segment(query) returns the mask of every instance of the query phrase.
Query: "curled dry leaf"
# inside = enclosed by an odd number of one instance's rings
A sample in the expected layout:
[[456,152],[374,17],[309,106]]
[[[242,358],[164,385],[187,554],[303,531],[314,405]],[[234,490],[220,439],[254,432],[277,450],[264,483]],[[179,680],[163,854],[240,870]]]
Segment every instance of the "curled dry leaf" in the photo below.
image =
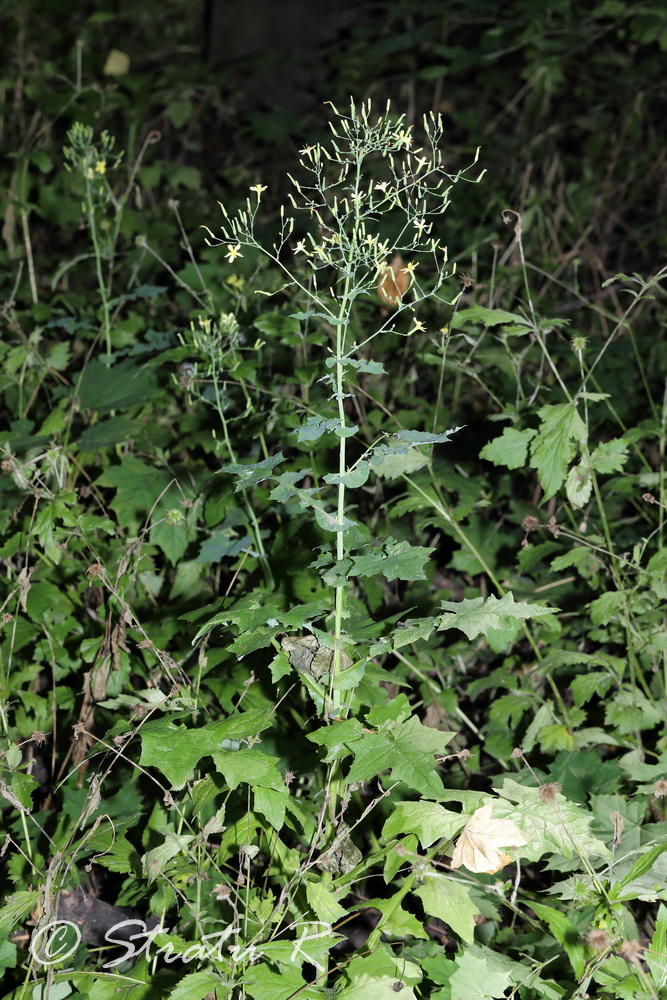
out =
[[493,803],[489,803],[475,811],[466,825],[455,845],[451,868],[458,868],[464,865],[470,872],[493,874],[515,859],[504,852],[500,848],[517,848],[530,841],[530,836],[520,829],[510,820],[492,818]]
[[395,307],[401,302],[403,296],[409,287],[411,279],[405,267],[403,259],[400,255],[396,255],[381,273],[380,281],[377,288],[379,297],[388,305]]

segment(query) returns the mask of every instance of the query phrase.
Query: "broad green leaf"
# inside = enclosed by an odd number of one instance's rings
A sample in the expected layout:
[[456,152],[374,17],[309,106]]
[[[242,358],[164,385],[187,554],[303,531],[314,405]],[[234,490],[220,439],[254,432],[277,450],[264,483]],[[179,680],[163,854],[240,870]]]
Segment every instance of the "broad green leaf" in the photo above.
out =
[[0,909],[0,930],[13,930],[16,924],[20,922],[22,917],[33,909],[42,895],[41,890],[28,891],[26,890],[19,890],[4,898],[4,904]]
[[456,971],[452,974],[449,984],[451,992],[451,997],[457,1000],[501,1000],[512,981],[509,972],[491,969],[485,958],[473,953],[470,949],[466,949],[455,959]]
[[398,802],[383,827],[382,835],[385,840],[408,833],[416,833],[423,848],[431,846],[436,840],[453,838],[465,824],[468,817],[464,814],[454,812],[446,809],[438,803],[424,800]]
[[101,412],[125,410],[137,406],[144,406],[160,391],[155,374],[146,367],[140,366],[132,360],[123,360],[109,367],[96,358],[85,368],[78,386],[78,395],[82,409],[91,409]]
[[306,883],[306,894],[308,903],[317,919],[326,923],[333,924],[347,916],[348,912],[338,901],[332,888],[319,881],[315,882],[311,881]]
[[429,460],[428,456],[414,449],[391,451],[379,458],[375,453],[371,461],[371,465],[378,476],[385,479],[395,479],[403,475],[409,475],[427,465]]
[[419,848],[418,839],[414,834],[409,834],[401,838],[400,842],[385,852],[383,872],[383,877],[386,885],[392,882],[400,868],[405,864],[406,856],[417,854]]
[[355,522],[343,516],[342,521],[338,521],[337,514],[324,510],[320,505],[316,505],[308,501],[309,505],[313,507],[314,512],[317,523],[325,530],[333,532],[338,532],[345,531],[357,526]]
[[166,831],[163,842],[143,855],[141,859],[144,874],[148,876],[149,884],[164,873],[164,868],[168,861],[181,854],[187,852],[187,848],[194,839],[194,835],[177,834],[172,831]]
[[421,431],[409,430],[402,430],[397,432],[394,436],[396,440],[407,443],[411,446],[426,445],[449,442],[452,435],[464,428],[458,426],[439,434]]
[[[38,782],[29,774],[19,771],[13,771],[9,780],[9,789],[4,781],[0,787],[0,795],[4,797],[8,801],[12,802],[12,797],[17,800],[26,812],[31,812],[33,808],[32,794],[39,786]],[[16,802],[11,803],[16,806]]]
[[536,469],[547,500],[559,489],[565,479],[567,468],[576,453],[577,447],[585,446],[587,435],[586,427],[575,406],[571,404],[544,405],[538,412],[543,421],[531,446],[531,466]]
[[518,430],[511,427],[506,427],[501,435],[483,447],[480,453],[480,457],[498,466],[504,466],[510,469],[515,469],[525,467],[527,462],[528,445],[537,432],[533,429]]
[[369,781],[389,768],[393,781],[401,780],[426,796],[438,797],[442,792],[442,781],[435,771],[434,753],[443,752],[446,743],[456,734],[436,731],[424,726],[413,716],[408,721],[391,725],[376,734],[369,734],[350,745],[355,757],[347,778],[348,782]]
[[384,938],[396,938],[405,940],[412,937],[428,940],[428,935],[420,921],[412,914],[403,909],[401,905],[402,893],[398,892],[394,897],[370,899],[350,907],[350,912],[357,912],[372,908],[378,910],[383,917],[382,930]]
[[[196,729],[189,729],[166,720],[146,723],[141,730],[142,748],[140,762],[143,766],[154,766],[162,772],[174,788],[182,788],[191,772],[202,757],[221,753],[221,743],[227,739],[242,739],[259,733],[269,725],[267,714],[263,709],[244,713],[239,713],[222,721]],[[244,750],[242,754],[257,754],[257,751]]]
[[580,707],[587,703],[594,695],[604,696],[614,682],[614,678],[607,673],[599,671],[585,674],[581,674],[574,678],[570,684],[570,688],[576,705]]
[[614,694],[612,698],[605,703],[605,723],[621,736],[630,736],[634,731],[651,729],[664,721],[664,714],[660,703],[648,698],[640,691],[635,688],[622,688]]
[[651,995],[644,990],[642,981],[622,957],[613,955],[593,970],[593,979],[600,985],[610,987],[611,991],[609,995],[627,1000],[634,998],[644,1000]]
[[628,459],[627,451],[629,446],[628,442],[621,438],[614,438],[597,446],[590,456],[590,463],[591,467],[602,474],[607,474],[621,471]]
[[[434,618],[424,618],[422,619],[407,619],[402,627],[394,629],[390,636],[382,638],[377,645],[386,644],[389,651],[414,643],[422,639],[428,639],[436,627],[438,619]],[[374,645],[370,650],[371,657],[377,655]]]
[[87,427],[78,438],[77,447],[84,451],[95,451],[101,448],[106,448],[125,441],[138,435],[143,427],[140,421],[128,419],[124,416],[115,416],[102,421],[97,424]]
[[387,443],[376,446],[373,450],[370,463],[378,476],[390,479],[416,471],[429,461],[429,456],[416,450],[417,445],[429,446],[449,441],[452,435],[463,428],[457,427],[446,431],[442,434],[431,434],[427,432],[409,431],[400,431],[391,437]]
[[474,916],[479,912],[470,895],[470,887],[450,876],[429,871],[424,877],[423,883],[413,892],[422,901],[426,913],[442,920],[467,943],[471,944],[474,939]]
[[365,737],[364,730],[361,722],[356,719],[339,720],[306,736],[308,739],[317,744],[326,747],[327,751],[325,761],[329,763],[346,756],[352,754],[352,745]]
[[514,730],[527,710],[535,707],[535,697],[531,692],[521,691],[512,691],[505,695],[495,698],[491,705],[489,713],[490,718],[493,722],[500,723]]
[[218,769],[232,790],[242,783],[278,790],[286,798],[288,793],[285,787],[283,777],[278,768],[278,760],[253,748],[242,748],[237,751],[220,749],[213,751],[211,755]]
[[575,568],[584,579],[593,580],[602,568],[602,564],[598,556],[588,546],[579,545],[558,556],[551,561],[551,568],[555,573],[571,567]]
[[[349,357],[340,358],[330,357],[325,360],[326,368],[334,368],[337,364],[346,367],[351,367],[353,370],[376,375],[387,374],[381,363],[374,361],[370,361],[363,359],[356,359]],[[337,325],[344,323],[344,320],[339,321],[329,320],[329,322]]]
[[68,615],[74,610],[73,605],[66,593],[60,588],[46,580],[34,579],[27,595],[26,606],[25,610],[30,618],[37,623],[49,622]]
[[140,867],[140,856],[136,848],[124,837],[117,837],[106,853],[98,855],[96,862],[109,870],[122,874],[136,873]]
[[332,485],[337,485],[341,483],[350,488],[357,488],[362,486],[367,482],[370,472],[370,467],[369,463],[365,461],[361,461],[351,470],[342,475],[336,474],[328,474],[323,477],[324,481]]
[[544,802],[540,796],[540,788],[523,786],[509,778],[504,778],[502,788],[495,789],[504,801],[498,800],[494,803],[494,817],[510,819],[532,839],[519,849],[520,856],[535,862],[548,853],[558,853],[570,858],[576,853],[585,857],[611,857],[608,848],[590,832],[590,827],[593,817],[556,791]]
[[128,526],[147,515],[159,497],[161,507],[178,506],[182,496],[175,484],[169,489],[173,477],[164,469],[144,463],[134,455],[125,454],[118,465],[109,466],[96,480],[97,484],[116,489],[116,495],[110,504],[117,516],[120,526]]
[[612,886],[612,892],[613,898],[623,898],[623,893],[620,891],[631,883],[640,878],[652,869],[656,861],[667,849],[667,840],[651,847],[637,859],[625,876]]
[[[294,496],[298,489],[296,484],[312,472],[311,468],[306,468],[301,470],[283,473],[278,476],[273,477],[277,484],[269,494],[269,499],[283,503],[287,503]],[[318,491],[313,489],[307,492],[313,495],[318,495]]]
[[224,465],[220,471],[237,477],[235,492],[246,489],[272,477],[274,468],[284,460],[282,453],[278,453],[256,464],[241,464],[234,462]]
[[661,993],[667,983],[667,908],[661,903],[659,907],[653,936],[650,948],[646,949],[643,956],[649,967],[656,990]]
[[237,625],[240,629],[248,631],[259,627],[266,626],[275,619],[276,624],[286,623],[286,617],[277,598],[266,599],[262,593],[254,592],[246,595],[225,609],[218,612],[204,624],[200,626],[193,640],[193,645],[214,627],[219,626]]
[[619,591],[608,591],[590,603],[589,608],[590,610],[591,620],[595,626],[600,625],[605,626],[616,617],[623,608],[624,604],[624,600],[623,593]]
[[[250,535],[242,533],[235,537],[230,537],[227,531],[215,532],[202,543],[195,564],[204,564],[217,563],[224,559],[232,559],[244,550],[253,548],[253,541]],[[184,563],[180,563],[177,572],[181,570]],[[174,596],[174,590],[171,595]]]
[[570,729],[562,723],[553,723],[541,728],[539,735],[539,745],[544,751],[551,752],[562,750],[569,750],[573,749],[574,743],[574,737]]
[[457,628],[464,632],[469,639],[474,639],[481,634],[486,635],[490,630],[507,628],[514,621],[519,621],[552,613],[558,609],[543,606],[515,602],[513,595],[508,592],[500,600],[493,595],[488,598],[465,599],[459,602],[442,602],[441,606],[445,613],[439,617],[438,631]]
[[388,374],[380,362],[363,360],[360,359],[353,362],[353,367],[358,371],[370,374],[377,375]]
[[[253,785],[253,791],[255,810],[265,816],[274,830],[280,831],[284,825],[287,802],[290,793],[282,780],[280,786],[266,787],[249,777],[242,779]],[[265,766],[265,773],[273,784],[276,780],[276,773],[273,767],[267,762],[268,770]],[[220,757],[216,757],[216,764]]]
[[528,328],[533,324],[523,316],[500,309],[491,309],[479,305],[475,305],[456,312],[451,321],[452,328],[458,329],[472,323],[480,323],[487,327],[501,325],[514,324]]
[[162,516],[151,528],[149,537],[151,542],[159,547],[171,564],[175,566],[179,563],[186,551],[189,543],[187,525],[183,523],[170,523]]
[[201,971],[188,974],[179,982],[177,986],[166,995],[166,1000],[202,1000],[221,983],[220,977],[213,972]]
[[580,979],[584,972],[586,962],[585,961],[583,941],[569,919],[561,911],[534,901],[531,905],[537,916],[546,922],[551,932],[564,949],[571,963],[576,978]]
[[521,742],[522,749],[528,754],[539,741],[542,730],[549,726],[555,725],[557,721],[554,712],[551,702],[546,702],[540,706],[533,716]]
[[[295,964],[293,968],[282,966],[279,972],[272,969],[265,963],[254,962],[244,977],[244,991],[254,1000],[293,1000],[297,997],[301,1000],[322,1000],[322,993],[319,987],[307,984],[300,972],[300,967]],[[299,956],[297,951],[297,960]]]
[[575,507],[583,508],[589,501],[592,493],[593,485],[592,475],[589,466],[583,463],[571,467],[566,480],[566,494],[569,501]]
[[407,581],[427,579],[423,568],[433,553],[431,548],[413,545],[406,541],[396,542],[391,536],[379,547],[371,550],[365,555],[352,557],[351,575],[359,577],[372,577],[383,576],[389,581],[396,579]]
[[[336,1000],[395,1000],[396,996],[406,1000],[417,1000],[413,988],[420,983],[422,976],[419,966],[402,955],[394,955],[387,945],[382,945],[369,955],[358,955],[344,967],[344,986],[336,995]],[[396,983],[403,983],[400,993],[396,991]]]
[[318,415],[310,418],[295,431],[298,443],[308,443],[316,441],[324,434],[328,432],[333,432],[335,428],[339,426],[340,421],[336,418],[332,418],[326,419]]
[[284,337],[286,335],[299,333],[300,329],[298,319],[305,318],[313,314],[307,313],[293,314],[289,316],[285,316],[279,313],[275,312],[273,313],[264,313],[257,318],[253,324],[255,328],[270,336]]

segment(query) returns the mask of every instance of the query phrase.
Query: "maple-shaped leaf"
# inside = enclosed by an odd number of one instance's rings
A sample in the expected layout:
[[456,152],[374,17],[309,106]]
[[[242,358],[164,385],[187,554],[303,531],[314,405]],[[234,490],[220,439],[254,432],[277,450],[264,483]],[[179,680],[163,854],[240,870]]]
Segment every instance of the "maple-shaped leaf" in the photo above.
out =
[[536,431],[530,428],[521,430],[511,427],[506,427],[501,435],[484,446],[480,453],[480,457],[498,466],[504,466],[510,469],[525,468],[529,443],[535,435]]
[[451,732],[442,732],[425,727],[414,716],[404,722],[393,723],[375,734],[365,735],[363,739],[358,739],[349,746],[355,757],[347,778],[347,782],[369,781],[385,770],[391,770],[393,780],[401,780],[424,795],[438,797],[443,793],[442,781],[434,770],[435,764],[432,756],[437,752],[442,752],[446,744],[455,734]]
[[380,547],[366,553],[370,546],[364,547],[364,554],[353,556],[351,574],[360,577],[383,576],[389,581],[396,579],[407,581],[426,579],[424,567],[432,553],[432,549],[422,546],[412,545],[407,541],[397,542],[390,536]]
[[502,786],[494,789],[501,798],[494,803],[497,817],[513,818],[530,836],[530,845],[520,853],[529,861],[537,861],[548,853],[556,853],[570,859],[575,851],[581,857],[594,856],[608,858],[610,854],[606,845],[594,836],[590,828],[594,816],[575,803],[568,800],[554,788],[545,800],[543,789],[521,785],[508,777],[503,777]]
[[479,912],[471,896],[470,887],[451,876],[433,872],[427,872],[421,885],[413,891],[421,901],[427,914],[439,918],[449,925],[466,943],[473,944],[475,925],[474,916]]
[[441,607],[445,612],[439,619],[439,631],[455,627],[463,631],[471,641],[481,634],[487,637],[489,631],[507,628],[514,621],[527,619],[552,613],[560,609],[534,604],[529,604],[515,601],[512,593],[508,592],[499,599],[492,595],[485,600],[484,598],[465,599],[459,602],[442,602]]
[[587,430],[584,422],[573,404],[545,405],[537,412],[543,421],[531,447],[531,466],[537,470],[540,482],[544,490],[544,501],[550,499],[560,487],[565,479],[568,466],[579,448],[583,448],[587,439]]
[[502,848],[519,848],[530,840],[530,836],[518,828],[515,823],[507,819],[494,819],[492,815],[493,803],[489,803],[475,811],[456,842],[451,867],[458,868],[464,865],[470,872],[493,874],[515,859],[510,855],[503,852]]
[[182,788],[191,772],[203,757],[211,756],[227,779],[230,786],[235,787],[242,781],[267,787],[281,788],[282,778],[276,767],[275,759],[254,750],[240,748],[235,753],[224,748],[227,741],[240,742],[250,736],[255,736],[270,724],[265,709],[257,709],[243,713],[238,713],[218,722],[192,729],[176,725],[170,720],[162,720],[146,723],[141,732],[142,749],[140,763],[144,766],[156,766],[175,789]]
[[272,478],[274,467],[284,460],[283,456],[280,452],[257,463],[251,464],[240,464],[236,462],[229,463],[222,467],[221,472],[237,476],[235,491],[244,490],[261,482],[268,478]]

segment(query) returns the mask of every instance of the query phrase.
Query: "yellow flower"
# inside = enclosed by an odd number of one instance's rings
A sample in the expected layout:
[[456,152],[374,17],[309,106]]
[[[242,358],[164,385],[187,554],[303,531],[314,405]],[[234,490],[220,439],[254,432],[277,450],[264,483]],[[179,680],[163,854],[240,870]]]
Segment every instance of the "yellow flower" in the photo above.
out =
[[418,262],[410,262],[402,270],[403,273],[407,273],[412,275],[417,265],[418,267]]
[[250,187],[250,190],[257,193],[258,199],[261,195],[261,193],[267,190],[267,186],[261,185],[262,184],[257,184]]
[[104,175],[106,171],[106,163],[102,160],[98,160],[94,168],[96,173]]
[[413,325],[412,329],[408,331],[408,336],[416,332],[420,332],[425,331],[425,327],[423,323],[417,319],[413,319]]
[[240,253],[240,243],[233,246],[229,245],[227,253],[225,255],[231,264],[237,257],[243,257],[243,254]]
[[393,137],[394,141],[401,147],[409,148],[412,144],[413,138],[408,129],[403,129],[395,133]]

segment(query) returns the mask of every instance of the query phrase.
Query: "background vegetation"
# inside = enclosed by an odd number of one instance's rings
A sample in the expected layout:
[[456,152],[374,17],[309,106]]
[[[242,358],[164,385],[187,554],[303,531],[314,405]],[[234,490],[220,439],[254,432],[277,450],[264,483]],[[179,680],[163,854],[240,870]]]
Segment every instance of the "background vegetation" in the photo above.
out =
[[[1,268],[0,693],[2,827],[0,955],[8,997],[345,998],[660,997],[667,996],[667,839],[665,457],[667,410],[665,307],[666,15],[659,3],[510,3],[388,0],[343,8],[326,36],[295,35],[291,60],[267,50],[226,51],[225,18],[243,39],[254,10],[179,1],[63,4],[25,0],[3,5]],[[331,215],[332,198],[357,191],[330,142],[347,149],[343,120],[364,139],[367,219],[357,203]],[[106,928],[130,915],[157,928],[153,951],[131,959],[103,939]],[[57,917],[81,925],[83,939],[60,965],[29,944]],[[341,189],[307,191],[323,143],[322,162]],[[188,952],[211,932],[227,934],[219,954]],[[420,146],[442,187],[422,188]],[[424,139],[423,115],[439,140],[440,162]],[[333,931],[303,942],[316,920]]]

